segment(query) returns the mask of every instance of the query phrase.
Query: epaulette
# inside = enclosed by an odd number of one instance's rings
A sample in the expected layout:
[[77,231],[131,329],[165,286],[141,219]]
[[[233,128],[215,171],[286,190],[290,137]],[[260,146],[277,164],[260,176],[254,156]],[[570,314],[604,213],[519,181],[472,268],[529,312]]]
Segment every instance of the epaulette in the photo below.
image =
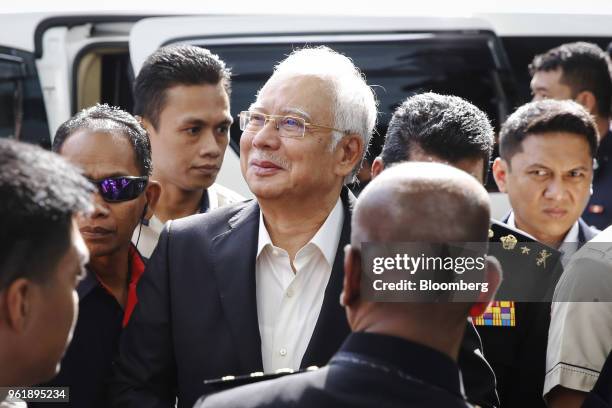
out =
[[225,390],[240,386],[254,383],[278,378],[289,375],[291,375],[318,370],[318,366],[311,366],[304,369],[296,370],[288,368],[279,369],[272,373],[255,372],[245,375],[233,376],[235,375],[229,375],[216,379],[205,380],[204,384],[212,387],[216,392]]
[[496,220],[491,220],[489,232],[489,255],[493,255],[501,263],[503,274],[503,280],[497,294],[496,298],[518,301],[546,301],[547,297],[551,297],[557,280],[562,271],[561,262],[562,252],[538,241],[525,233]]

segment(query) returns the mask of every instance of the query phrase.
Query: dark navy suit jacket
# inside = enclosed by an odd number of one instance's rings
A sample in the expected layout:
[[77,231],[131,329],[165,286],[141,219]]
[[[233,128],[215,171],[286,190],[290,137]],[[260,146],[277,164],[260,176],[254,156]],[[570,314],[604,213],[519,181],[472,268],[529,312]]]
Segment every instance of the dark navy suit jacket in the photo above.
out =
[[[177,395],[180,407],[191,407],[199,397],[215,390],[203,381],[229,375],[241,375],[263,370],[257,313],[255,271],[259,221],[259,206],[254,200],[216,209],[206,214],[199,214],[171,222],[166,227],[138,285],[138,303],[122,336],[110,391],[111,407],[173,407]],[[344,188],[342,195],[344,222],[330,279],[325,292],[322,309],[300,367],[325,366],[350,332],[344,309],[338,304],[343,282],[343,248],[350,240],[350,203],[353,196]],[[468,323],[459,363],[469,384],[475,398],[486,406],[495,405],[497,400],[494,375],[487,362],[479,355],[481,348],[480,339],[472,324]]]
[[206,398],[201,406],[199,402],[195,408],[270,408],[274,407],[361,408],[371,407],[434,408],[464,408],[468,407],[463,395],[458,365],[447,356],[426,346],[391,336],[358,332],[350,335],[327,366],[317,371],[292,375],[275,380],[262,382],[241,387]]

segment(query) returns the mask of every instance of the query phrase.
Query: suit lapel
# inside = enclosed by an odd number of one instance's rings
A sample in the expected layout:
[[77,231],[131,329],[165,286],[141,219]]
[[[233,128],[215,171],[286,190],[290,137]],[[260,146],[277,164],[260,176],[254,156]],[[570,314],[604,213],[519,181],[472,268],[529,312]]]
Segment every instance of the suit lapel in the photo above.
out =
[[339,303],[339,297],[343,287],[344,272],[343,268],[344,258],[344,246],[350,242],[351,224],[351,206],[354,198],[345,186],[341,195],[344,213],[344,219],[342,229],[330,278],[325,291],[322,307],[310,341],[302,360],[301,367],[306,367],[314,365],[320,366],[325,365],[342,344],[350,332],[344,308]]
[[243,373],[263,370],[263,366],[261,354],[261,342],[258,323],[256,295],[256,275],[255,270],[259,220],[259,206],[254,200],[229,220],[230,229],[224,233],[214,238],[211,253],[214,264],[214,271],[221,301],[231,332],[235,339],[237,351],[240,358],[240,365]]

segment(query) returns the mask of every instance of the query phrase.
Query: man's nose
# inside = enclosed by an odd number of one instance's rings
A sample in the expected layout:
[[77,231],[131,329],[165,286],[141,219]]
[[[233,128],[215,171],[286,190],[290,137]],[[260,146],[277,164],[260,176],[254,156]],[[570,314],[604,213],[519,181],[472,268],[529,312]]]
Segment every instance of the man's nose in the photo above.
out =
[[279,126],[274,118],[269,118],[271,119],[267,119],[263,127],[258,131],[254,134],[252,143],[254,147],[261,149],[267,148],[268,149],[277,149],[280,145],[280,131]]
[[105,217],[110,214],[110,209],[107,202],[105,201],[99,193],[94,193],[94,210],[90,216],[92,219]]
[[199,155],[203,157],[208,156],[215,158],[219,157],[221,154],[221,148],[218,143],[213,129],[208,129],[205,133],[200,139]]
[[565,193],[566,189],[563,181],[561,177],[554,177],[548,184],[545,191],[545,196],[550,199],[558,201],[562,199]]

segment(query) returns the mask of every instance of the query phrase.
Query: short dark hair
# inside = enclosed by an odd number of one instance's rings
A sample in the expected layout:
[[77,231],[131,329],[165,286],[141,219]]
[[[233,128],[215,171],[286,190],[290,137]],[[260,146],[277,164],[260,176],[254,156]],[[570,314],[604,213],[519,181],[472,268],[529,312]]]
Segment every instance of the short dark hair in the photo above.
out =
[[596,100],[598,113],[602,116],[609,117],[612,103],[612,82],[610,71],[610,59],[607,53],[595,44],[586,42],[575,42],[561,45],[535,57],[529,67],[532,76],[538,71],[549,71],[561,68],[562,72],[561,81],[572,89],[574,96],[583,91],[588,91],[594,94]]
[[407,98],[395,111],[388,127],[382,151],[381,157],[386,166],[409,160],[412,151],[419,149],[439,157],[452,163],[467,158],[471,159],[482,158],[484,163],[484,172],[483,179],[486,179],[490,157],[492,153],[494,138],[493,129],[486,114],[469,102],[457,96],[441,95],[434,93],[424,93]]
[[129,141],[133,147],[136,159],[136,163],[142,176],[147,176],[151,175],[152,169],[151,150],[149,138],[146,131],[132,115],[116,107],[112,107],[105,104],[97,104],[97,105],[84,109],[65,122],[58,128],[53,141],[53,151],[60,153],[61,148],[68,137],[77,131],[82,130],[88,130],[95,132],[124,135]]
[[216,85],[222,82],[228,96],[231,90],[231,72],[220,58],[206,49],[190,45],[174,45],[160,48],[146,59],[135,81],[134,88],[134,114],[139,115],[148,120],[157,129],[159,122],[159,117],[165,105],[166,90],[176,85],[201,85],[205,84]]
[[598,145],[597,128],[593,117],[578,103],[568,100],[556,100],[548,99],[528,103],[518,108],[507,120],[502,126],[499,137],[499,145],[500,157],[509,163],[514,155],[522,151],[522,143],[525,138],[531,135],[538,135],[553,132],[566,132],[583,136],[589,146],[591,156],[595,158]]
[[80,174],[78,169],[59,156],[36,146],[7,139],[0,139],[0,230],[0,291],[19,278],[26,278],[41,282],[45,282],[69,247],[71,238],[72,216],[79,212],[87,213],[92,210],[92,194],[95,188]]

